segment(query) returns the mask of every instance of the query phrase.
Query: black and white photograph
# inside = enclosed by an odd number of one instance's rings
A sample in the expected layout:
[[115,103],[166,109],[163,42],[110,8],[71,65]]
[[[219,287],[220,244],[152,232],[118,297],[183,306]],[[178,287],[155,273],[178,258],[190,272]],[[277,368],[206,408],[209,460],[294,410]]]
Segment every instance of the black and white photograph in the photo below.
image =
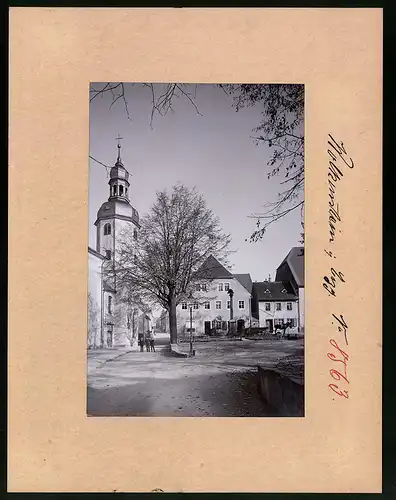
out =
[[89,162],[87,325],[87,416],[95,417],[304,417],[304,337],[305,333],[304,278],[304,85],[296,83],[224,84],[109,82],[92,82],[89,91],[90,125]]

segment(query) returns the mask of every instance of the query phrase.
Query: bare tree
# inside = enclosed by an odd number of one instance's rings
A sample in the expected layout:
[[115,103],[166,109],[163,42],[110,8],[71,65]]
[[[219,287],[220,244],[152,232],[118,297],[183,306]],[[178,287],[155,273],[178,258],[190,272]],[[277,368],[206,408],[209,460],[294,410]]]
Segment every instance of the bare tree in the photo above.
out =
[[156,303],[165,308],[169,315],[169,327],[172,344],[177,342],[176,306],[193,294],[197,283],[211,282],[210,271],[203,265],[211,255],[223,260],[226,258],[230,237],[221,230],[219,220],[207,206],[203,198],[194,188],[190,189],[182,185],[175,185],[171,192],[165,191],[157,192],[157,198],[150,211],[141,221],[141,229],[137,243],[129,229],[120,234],[120,244],[112,266],[107,272],[114,273],[118,286],[132,290],[146,303]]
[[[221,84],[217,86],[233,99],[233,105],[237,111],[245,107],[258,106],[262,107],[262,118],[259,124],[251,130],[256,134],[252,137],[256,144],[264,144],[274,152],[267,163],[269,180],[278,175],[282,176],[281,187],[275,200],[266,200],[263,206],[263,211],[251,215],[257,222],[257,228],[250,236],[251,242],[260,240],[269,226],[295,210],[301,210],[301,225],[304,230],[304,200],[303,196],[304,184],[304,86],[300,84]],[[201,114],[196,103],[196,95],[197,85],[177,83],[160,84],[146,83],[130,83],[127,88],[141,85],[147,88],[148,98],[151,104],[149,113],[151,128],[156,115],[163,116],[173,109],[173,102],[181,98],[186,99],[197,114]],[[123,103],[127,116],[131,118],[129,102],[132,97],[132,89],[127,97],[126,84],[122,82],[107,82],[91,85],[90,94],[91,102],[98,98],[109,96],[109,109],[119,101]],[[90,158],[108,169],[111,168],[90,155]],[[302,231],[301,236],[303,242],[305,237]]]
[[[149,311],[147,305],[143,303],[142,299],[129,287],[122,286],[122,283],[117,283],[113,283],[117,289],[118,300],[117,307],[114,314],[114,318],[115,324],[122,326],[126,326],[125,334],[131,346],[132,346],[137,338],[138,333],[139,317],[141,313]],[[105,273],[106,279],[111,274],[114,279],[113,267],[110,263],[110,267]]]
[[[264,206],[264,211],[252,215],[257,221],[257,228],[250,237],[251,241],[256,241],[262,238],[267,228],[272,224],[296,209],[301,209],[301,224],[304,229],[303,211],[304,201],[303,195],[304,185],[304,86],[299,84],[276,84],[270,85],[250,84],[232,85],[219,85],[226,93],[233,96],[236,112],[242,108],[256,105],[262,107],[262,119],[259,125],[253,129],[256,134],[253,138],[256,144],[266,144],[273,152],[271,157],[267,164],[269,168],[268,179],[278,175],[283,175],[282,187],[275,201],[267,202]],[[301,234],[302,240],[305,235]]]
[[88,348],[95,348],[97,345],[97,338],[99,331],[99,310],[93,298],[91,293],[88,293]]
[[[194,86],[194,93],[190,92],[191,85],[179,83],[158,84],[148,83],[131,83],[128,87],[143,86],[147,88],[149,98],[151,103],[150,122],[152,128],[154,118],[156,114],[162,116],[166,115],[168,111],[173,111],[172,104],[175,98],[185,98],[193,107],[197,114],[201,114],[195,103],[195,94],[197,85]],[[90,93],[90,102],[99,97],[103,98],[109,95],[110,99],[109,109],[110,109],[119,101],[123,103],[127,117],[131,120],[131,115],[129,103],[129,96],[127,96],[124,82],[107,82],[105,83],[97,83],[91,84]]]

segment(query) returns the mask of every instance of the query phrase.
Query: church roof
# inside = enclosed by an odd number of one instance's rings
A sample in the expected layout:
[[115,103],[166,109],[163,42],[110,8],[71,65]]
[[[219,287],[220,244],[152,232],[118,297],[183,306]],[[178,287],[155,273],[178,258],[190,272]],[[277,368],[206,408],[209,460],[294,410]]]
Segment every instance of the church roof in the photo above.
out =
[[89,253],[98,258],[102,260],[106,259],[104,258],[106,257],[94,249],[92,247],[88,246],[88,253]]
[[110,179],[124,179],[126,180],[128,185],[129,185],[128,178],[129,180],[129,174],[127,170],[125,168],[122,163],[117,161],[117,163],[111,168],[110,173]]
[[[118,154],[117,159],[115,164],[112,168],[110,172],[110,179],[119,178],[126,179],[124,180],[128,181],[129,175],[128,171],[125,168],[122,162],[121,155],[121,146],[119,142],[117,146],[118,150]],[[121,139],[120,137],[117,139]]]
[[97,225],[98,221],[102,219],[105,219],[114,217],[118,217],[122,219],[129,220],[139,225],[139,215],[136,209],[131,206],[129,202],[121,199],[110,199],[103,203],[97,213],[97,219],[94,225]]

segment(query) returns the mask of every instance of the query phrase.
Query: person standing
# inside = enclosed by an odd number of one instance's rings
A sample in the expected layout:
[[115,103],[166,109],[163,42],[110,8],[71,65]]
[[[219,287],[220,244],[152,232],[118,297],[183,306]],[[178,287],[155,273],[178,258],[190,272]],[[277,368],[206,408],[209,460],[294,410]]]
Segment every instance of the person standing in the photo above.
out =
[[147,332],[145,338],[145,343],[147,352],[150,352],[150,330],[147,330]]
[[149,341],[150,339],[150,350],[153,352],[155,352],[155,335],[154,330],[153,328],[150,332]]
[[143,352],[144,344],[145,344],[144,333],[139,333],[138,336],[138,343],[140,348],[140,352]]

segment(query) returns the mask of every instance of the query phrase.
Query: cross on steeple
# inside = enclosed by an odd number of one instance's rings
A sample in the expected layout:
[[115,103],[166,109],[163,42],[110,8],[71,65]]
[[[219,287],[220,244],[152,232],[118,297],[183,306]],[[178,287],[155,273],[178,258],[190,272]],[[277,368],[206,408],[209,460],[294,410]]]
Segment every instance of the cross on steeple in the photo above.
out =
[[120,134],[118,134],[118,136],[115,138],[118,142],[117,146],[118,148],[118,154],[117,161],[121,162],[120,151],[121,147],[120,140],[124,139],[120,136]]

